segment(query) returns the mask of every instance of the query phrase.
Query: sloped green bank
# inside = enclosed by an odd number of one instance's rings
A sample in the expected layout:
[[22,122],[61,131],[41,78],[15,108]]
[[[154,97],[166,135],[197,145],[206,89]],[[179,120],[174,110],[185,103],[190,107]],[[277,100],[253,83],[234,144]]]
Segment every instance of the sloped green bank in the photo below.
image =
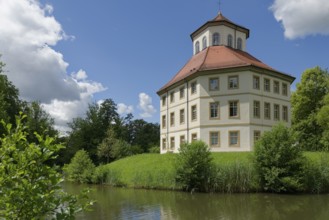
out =
[[[137,188],[180,190],[180,186],[175,183],[175,173],[174,162],[177,154],[142,154],[125,158],[96,168],[94,183],[106,184],[114,186],[119,186]],[[253,152],[224,152],[222,153],[212,153],[216,167],[216,174],[213,180],[214,184],[214,191],[219,192],[256,192],[260,191],[258,178],[253,165]],[[304,178],[305,188],[305,192],[312,193],[320,193],[329,192],[329,153],[307,152],[303,154],[306,156],[305,165],[305,174]]]

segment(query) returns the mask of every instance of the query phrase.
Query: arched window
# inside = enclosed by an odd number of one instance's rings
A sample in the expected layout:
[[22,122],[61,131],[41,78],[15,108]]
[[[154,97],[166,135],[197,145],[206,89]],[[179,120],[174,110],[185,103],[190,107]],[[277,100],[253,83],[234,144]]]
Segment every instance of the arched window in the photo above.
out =
[[203,50],[207,48],[207,40],[206,35],[204,38],[203,36],[202,43],[203,44],[202,47]]
[[199,53],[200,51],[200,45],[198,40],[195,44],[195,54]]
[[242,50],[242,40],[243,39],[239,38],[237,40],[237,49]]
[[220,43],[220,37],[219,33],[214,33],[212,39],[212,45],[215,46],[219,45]]
[[227,45],[230,47],[234,46],[233,45],[233,38],[231,34],[229,34],[227,40]]

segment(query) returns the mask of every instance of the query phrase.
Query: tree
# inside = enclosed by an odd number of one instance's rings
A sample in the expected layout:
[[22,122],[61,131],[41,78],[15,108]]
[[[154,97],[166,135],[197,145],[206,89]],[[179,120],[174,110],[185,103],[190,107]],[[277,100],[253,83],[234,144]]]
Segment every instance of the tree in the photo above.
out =
[[293,93],[291,98],[292,108],[292,119],[293,129],[297,135],[297,140],[300,146],[305,150],[320,150],[324,147],[320,141],[323,132],[323,128],[319,124],[317,119],[317,115],[319,111],[324,105],[323,99],[328,93],[328,82],[329,74],[327,70],[323,70],[319,67],[315,67],[307,70],[302,74],[301,82],[297,84],[296,88],[296,92]]
[[95,166],[92,162],[88,154],[85,150],[78,150],[72,159],[70,164],[64,167],[64,171],[65,171],[67,175],[67,179],[70,181],[82,183],[92,183],[93,174],[95,170]]
[[116,110],[116,106],[114,102],[110,99],[106,99],[101,105],[94,103],[89,106],[85,118],[81,118],[81,117],[73,119],[72,123],[69,124],[71,131],[68,138],[68,148],[76,150],[84,149],[89,153],[90,157],[95,164],[97,164],[100,162],[97,154],[97,147],[102,141],[106,135],[106,131],[111,127],[113,127],[116,121],[119,120],[119,116]]
[[304,159],[302,152],[299,147],[295,142],[292,131],[282,124],[278,124],[277,126],[273,127],[271,131],[264,133],[260,140],[256,142],[254,154],[255,156],[255,166],[259,176],[261,188],[266,191],[279,193],[282,192],[294,192],[302,190],[303,163]]
[[100,159],[104,158],[106,159],[106,163],[109,163],[110,161],[111,156],[112,156],[111,152],[114,144],[118,141],[116,137],[116,135],[113,129],[109,128],[106,134],[106,136],[97,148],[97,154]]
[[58,132],[54,127],[54,119],[50,117],[50,115],[44,110],[39,102],[33,101],[33,102],[25,104],[25,108],[24,112],[27,116],[26,127],[27,125],[28,131],[28,140],[33,141],[31,142],[36,142],[37,140],[33,134],[35,133],[33,132],[42,133],[51,137],[56,137],[58,136]]
[[2,121],[5,131],[5,135],[0,138],[0,156],[1,160],[0,167],[0,219],[20,219],[24,220],[33,219],[73,219],[75,213],[82,208],[77,202],[77,197],[64,193],[61,187],[62,178],[56,167],[50,167],[47,163],[48,160],[53,159],[55,154],[62,146],[54,143],[54,139],[48,136],[45,136],[34,133],[39,143],[28,142],[26,128],[22,122],[27,116],[16,117],[16,126]]
[[125,157],[131,156],[137,154],[139,154],[143,152],[141,148],[138,146],[134,146],[123,140],[117,140],[113,145],[111,151],[111,156],[116,160],[121,159]]
[[160,128],[159,124],[157,124],[149,123],[142,119],[138,119],[131,121],[132,122],[128,125],[128,129],[130,136],[129,135],[129,140],[127,140],[131,145],[135,145],[140,146],[141,149],[143,149],[143,152],[148,152],[151,147],[160,145],[159,140],[160,142],[159,136],[160,138]]
[[176,181],[182,186],[183,190],[188,191],[195,191],[206,192],[210,190],[210,181],[212,173],[213,164],[211,154],[208,146],[204,142],[200,141],[196,141],[189,144],[185,144],[181,145],[175,164],[176,170]]
[[[22,103],[20,99],[19,98],[19,92],[17,88],[9,81],[7,76],[3,74],[3,67],[5,66],[0,60],[0,119],[2,119],[6,122],[13,124],[15,124],[15,116],[19,114],[20,111],[22,111]],[[3,134],[5,131],[1,128],[0,130],[0,134]]]

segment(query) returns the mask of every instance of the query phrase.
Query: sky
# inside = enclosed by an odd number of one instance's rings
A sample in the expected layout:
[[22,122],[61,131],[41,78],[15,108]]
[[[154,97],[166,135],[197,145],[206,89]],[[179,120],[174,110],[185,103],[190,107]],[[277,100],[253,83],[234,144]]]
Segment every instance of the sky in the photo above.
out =
[[55,119],[56,128],[64,131],[68,130],[67,123],[76,117],[83,117],[90,103],[99,102],[110,97],[118,106],[118,111],[122,116],[131,112],[135,118],[141,118],[150,122],[159,122],[159,99],[156,92],[174,76],[192,56],[193,49],[190,34],[208,21],[216,17],[219,11],[230,20],[249,29],[250,36],[247,42],[247,52],[278,71],[285,72],[297,78],[292,85],[293,91],[299,81],[303,70],[317,66],[327,70],[329,63],[329,0],[221,0],[219,5],[218,0],[142,0],[136,1],[116,0],[0,0],[0,60],[6,63],[5,73],[19,90],[22,99],[29,101],[39,101],[47,112]]

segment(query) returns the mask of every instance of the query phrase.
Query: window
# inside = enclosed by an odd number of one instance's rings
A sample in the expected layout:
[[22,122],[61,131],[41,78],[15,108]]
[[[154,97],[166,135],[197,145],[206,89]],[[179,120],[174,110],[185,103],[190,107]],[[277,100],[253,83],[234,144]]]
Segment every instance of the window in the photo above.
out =
[[191,138],[192,142],[197,141],[197,133],[193,133],[191,136]]
[[253,114],[254,118],[260,118],[260,102],[258,101],[254,101],[253,110]]
[[218,119],[219,117],[219,102],[212,102],[214,103],[210,103],[210,119]]
[[220,37],[219,33],[214,33],[213,36],[212,41],[212,45],[215,46],[219,45],[220,43]]
[[180,138],[180,145],[184,144],[185,143],[186,143],[185,139],[185,135],[181,135]]
[[210,147],[218,147],[220,146],[220,142],[219,138],[220,136],[219,132],[210,132],[209,135],[209,143]]
[[239,38],[237,40],[237,49],[242,50],[242,40],[243,39]]
[[191,120],[193,121],[197,120],[197,109],[196,105],[195,105],[191,107]]
[[264,118],[267,119],[271,119],[271,107],[270,103],[265,102],[264,105]]
[[229,76],[228,79],[228,83],[229,83],[228,85],[229,89],[238,89],[239,85],[239,80],[238,76]]
[[170,114],[170,125],[171,127],[175,125],[175,113],[173,112],[171,113]]
[[203,46],[202,44],[202,48],[203,50],[207,48],[207,38],[205,37],[203,37],[202,42]]
[[210,78],[209,81],[209,90],[212,91],[218,91],[219,89],[219,78]]
[[192,82],[191,85],[191,94],[195,94],[196,92],[196,82]]
[[171,150],[175,149],[175,137],[171,137],[170,140],[170,148]]
[[185,87],[181,87],[180,90],[180,99],[183,99],[185,96]]
[[162,106],[165,106],[166,104],[166,96],[163,96],[162,99]]
[[274,104],[274,120],[280,120],[280,106],[278,104]]
[[284,121],[288,122],[288,107],[286,106],[282,106],[282,116]]
[[264,91],[269,92],[270,92],[270,79],[266,79],[265,77],[264,82]]
[[279,94],[280,92],[280,83],[278,81],[274,81],[273,87],[275,88],[273,88],[274,92],[275,93]]
[[162,141],[162,149],[164,150],[168,147],[166,146],[167,144],[166,138],[163,138]]
[[195,44],[195,54],[196,54],[200,52],[200,44],[198,40]]
[[175,100],[175,94],[176,93],[172,92],[170,94],[170,101],[172,104]]
[[181,109],[180,112],[180,124],[183,124],[185,121],[185,109]]
[[260,78],[257,76],[253,76],[253,89],[255,89],[259,90],[260,88]]
[[229,146],[230,146],[233,147],[231,146],[235,147],[239,146],[239,131],[229,131]]
[[287,96],[288,94],[288,87],[286,83],[283,83],[282,86],[282,95],[283,95]]
[[229,116],[230,118],[239,117],[239,101],[229,101]]
[[233,38],[231,34],[229,34],[227,40],[227,45],[230,47],[234,46],[233,45]]
[[254,135],[253,140],[254,138],[254,143],[255,143],[260,139],[261,133],[260,131],[256,130],[254,130]]
[[166,115],[163,115],[162,118],[162,128],[166,128]]

